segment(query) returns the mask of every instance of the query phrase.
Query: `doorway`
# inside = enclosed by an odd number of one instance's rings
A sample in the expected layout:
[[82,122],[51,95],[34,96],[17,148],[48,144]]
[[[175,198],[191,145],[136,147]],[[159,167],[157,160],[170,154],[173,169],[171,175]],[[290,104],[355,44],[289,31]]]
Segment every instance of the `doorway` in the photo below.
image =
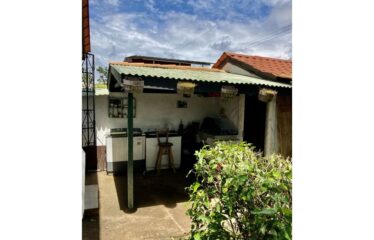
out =
[[259,101],[256,95],[252,96],[246,95],[245,100],[245,105],[244,128],[244,134],[243,138],[245,142],[252,143],[256,148],[256,150],[263,152],[264,148],[265,131],[266,109],[266,103]]

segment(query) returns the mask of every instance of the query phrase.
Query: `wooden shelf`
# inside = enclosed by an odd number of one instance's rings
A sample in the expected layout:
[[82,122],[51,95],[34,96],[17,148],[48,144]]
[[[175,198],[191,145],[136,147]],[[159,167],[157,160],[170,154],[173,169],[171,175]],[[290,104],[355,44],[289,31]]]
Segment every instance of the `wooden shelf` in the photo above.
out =
[[[128,105],[127,101],[127,97],[109,97],[108,100],[108,117],[111,118],[127,118]],[[134,98],[133,100],[133,115],[134,119],[136,115],[136,102]]]

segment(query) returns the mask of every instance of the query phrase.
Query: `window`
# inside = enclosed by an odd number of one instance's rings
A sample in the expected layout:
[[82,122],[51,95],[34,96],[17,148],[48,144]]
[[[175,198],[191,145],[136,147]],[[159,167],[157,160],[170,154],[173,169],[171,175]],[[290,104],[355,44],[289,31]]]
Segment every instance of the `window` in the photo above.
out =
[[[123,118],[127,117],[128,107],[127,97],[109,97],[108,100],[108,117],[111,118]],[[136,101],[137,100],[133,99],[133,115],[134,119],[136,115]]]

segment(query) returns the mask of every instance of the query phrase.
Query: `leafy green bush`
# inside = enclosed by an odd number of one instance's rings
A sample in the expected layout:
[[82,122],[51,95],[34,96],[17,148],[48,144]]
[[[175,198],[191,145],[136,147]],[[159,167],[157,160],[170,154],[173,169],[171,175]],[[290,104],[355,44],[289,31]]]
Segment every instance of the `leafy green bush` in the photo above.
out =
[[217,142],[214,146],[206,146],[196,153],[198,160],[192,171],[198,179],[188,189],[192,206],[187,212],[192,220],[190,239],[291,239],[292,206],[291,191],[291,182],[292,174],[291,161],[280,156],[262,157],[250,144],[244,143]]

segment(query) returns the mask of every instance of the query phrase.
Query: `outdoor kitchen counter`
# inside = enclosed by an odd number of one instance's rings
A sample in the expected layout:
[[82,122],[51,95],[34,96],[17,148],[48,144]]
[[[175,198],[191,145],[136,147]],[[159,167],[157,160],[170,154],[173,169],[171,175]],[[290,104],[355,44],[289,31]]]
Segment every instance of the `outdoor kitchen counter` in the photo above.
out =
[[[156,161],[158,150],[158,142],[156,133],[154,132],[149,133],[145,132],[146,140],[146,171],[154,170],[155,168]],[[172,149],[172,153],[173,155],[175,168],[179,168],[181,163],[181,143],[182,137],[181,135],[176,133],[177,132],[170,132],[168,137],[168,141],[173,144]],[[161,169],[165,169],[169,167],[167,157],[167,155],[162,155]],[[164,142],[166,141],[166,137],[160,137],[160,142]]]
[[[144,132],[145,137],[148,138],[157,138],[157,133],[153,131],[151,132]],[[170,131],[169,134],[169,138],[172,137],[181,137],[182,135],[177,133],[176,131]],[[165,140],[162,137],[160,138],[163,140]]]
[[[106,137],[106,144],[107,166],[107,172],[122,173],[126,172],[127,167],[128,155],[128,139],[127,134],[122,133],[118,134],[108,134]],[[145,136],[137,134],[133,138],[133,148],[134,172],[143,172],[145,167]]]

